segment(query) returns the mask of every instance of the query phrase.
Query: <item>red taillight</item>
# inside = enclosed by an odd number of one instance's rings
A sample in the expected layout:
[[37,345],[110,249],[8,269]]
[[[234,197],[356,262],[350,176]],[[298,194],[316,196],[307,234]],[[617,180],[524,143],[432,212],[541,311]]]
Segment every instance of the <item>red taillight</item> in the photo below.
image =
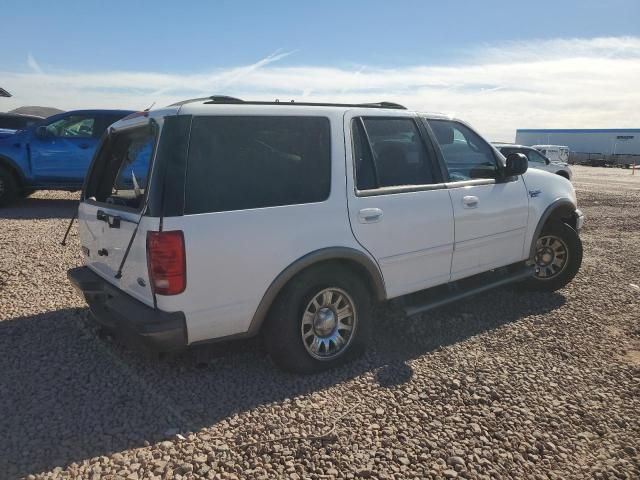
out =
[[186,287],[186,262],[183,231],[174,231],[150,232],[147,233],[147,255],[149,275],[152,289],[156,294],[165,295],[175,295],[183,292]]

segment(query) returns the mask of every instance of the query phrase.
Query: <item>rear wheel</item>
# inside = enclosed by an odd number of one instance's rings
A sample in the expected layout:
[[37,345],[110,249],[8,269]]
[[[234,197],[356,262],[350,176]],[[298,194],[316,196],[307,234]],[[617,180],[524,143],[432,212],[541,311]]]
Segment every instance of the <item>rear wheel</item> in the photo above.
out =
[[583,252],[582,243],[576,231],[567,224],[560,222],[551,222],[545,226],[536,242],[535,253],[535,272],[532,278],[525,282],[526,287],[537,290],[554,291],[563,287],[575,277],[581,265]]
[[15,178],[11,172],[5,168],[0,166],[0,207],[5,206],[11,203],[15,198],[17,194],[18,190]]
[[369,292],[360,278],[345,268],[332,266],[311,269],[294,278],[279,296],[269,314],[265,328],[265,339],[267,349],[276,364],[283,369],[299,373],[312,373],[335,367],[363,352],[367,340],[371,301]]

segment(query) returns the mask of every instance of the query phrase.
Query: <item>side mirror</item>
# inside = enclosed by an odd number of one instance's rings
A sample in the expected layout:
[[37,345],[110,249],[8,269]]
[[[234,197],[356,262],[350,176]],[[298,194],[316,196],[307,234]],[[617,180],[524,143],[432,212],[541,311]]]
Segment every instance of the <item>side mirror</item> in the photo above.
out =
[[528,159],[524,154],[520,153],[510,153],[506,158],[506,167],[504,173],[505,177],[509,177],[521,175],[527,171],[528,167]]
[[51,136],[46,126],[38,126],[35,131],[35,133],[38,138],[43,139],[47,138]]

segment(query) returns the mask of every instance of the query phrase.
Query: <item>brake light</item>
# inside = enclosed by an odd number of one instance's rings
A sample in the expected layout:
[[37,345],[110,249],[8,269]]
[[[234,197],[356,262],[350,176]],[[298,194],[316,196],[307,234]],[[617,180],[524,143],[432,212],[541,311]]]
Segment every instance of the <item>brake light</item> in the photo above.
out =
[[186,287],[186,258],[183,232],[179,230],[175,231],[147,232],[147,256],[149,276],[153,292],[162,295],[175,295],[183,292]]

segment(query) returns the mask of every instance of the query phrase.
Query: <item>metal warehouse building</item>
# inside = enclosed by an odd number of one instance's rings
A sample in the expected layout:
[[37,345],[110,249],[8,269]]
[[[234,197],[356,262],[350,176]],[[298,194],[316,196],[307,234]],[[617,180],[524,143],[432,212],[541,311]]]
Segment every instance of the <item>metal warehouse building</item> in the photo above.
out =
[[516,133],[516,143],[524,145],[559,145],[568,146],[571,152],[599,154],[606,155],[640,155],[640,129],[518,129]]
[[569,147],[569,162],[596,165],[620,165],[628,167],[633,164],[640,164],[640,129],[518,129],[516,133],[516,143],[529,146],[536,145],[560,145]]

